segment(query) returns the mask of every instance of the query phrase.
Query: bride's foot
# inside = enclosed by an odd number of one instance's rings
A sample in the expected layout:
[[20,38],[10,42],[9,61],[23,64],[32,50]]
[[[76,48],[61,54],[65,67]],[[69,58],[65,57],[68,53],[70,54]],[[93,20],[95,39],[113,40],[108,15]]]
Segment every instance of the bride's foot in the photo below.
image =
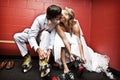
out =
[[66,73],[70,71],[68,68],[64,68],[64,73]]

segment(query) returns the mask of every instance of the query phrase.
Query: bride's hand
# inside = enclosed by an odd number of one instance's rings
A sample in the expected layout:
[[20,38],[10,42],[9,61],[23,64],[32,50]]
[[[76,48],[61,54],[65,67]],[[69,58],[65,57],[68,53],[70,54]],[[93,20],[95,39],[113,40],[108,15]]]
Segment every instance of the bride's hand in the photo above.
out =
[[84,65],[86,62],[86,60],[83,56],[82,58]]

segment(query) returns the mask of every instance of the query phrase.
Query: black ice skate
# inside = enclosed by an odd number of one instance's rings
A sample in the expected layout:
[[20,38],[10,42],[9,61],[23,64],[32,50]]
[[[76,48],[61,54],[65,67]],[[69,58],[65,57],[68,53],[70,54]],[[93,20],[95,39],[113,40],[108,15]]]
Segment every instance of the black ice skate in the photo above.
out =
[[62,74],[61,74],[57,76],[52,78],[52,80],[76,80],[74,79],[74,75],[70,70],[69,72]]
[[78,75],[80,75],[83,71],[84,68],[82,59],[79,59],[81,58],[77,56],[73,56],[75,57],[75,61],[73,63],[76,69]]

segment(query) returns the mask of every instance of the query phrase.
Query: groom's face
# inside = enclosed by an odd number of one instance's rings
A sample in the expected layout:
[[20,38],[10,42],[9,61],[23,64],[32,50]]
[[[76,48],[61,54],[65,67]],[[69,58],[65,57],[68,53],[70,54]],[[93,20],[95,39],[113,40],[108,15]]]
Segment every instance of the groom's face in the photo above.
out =
[[59,23],[62,15],[58,15],[58,16],[51,21],[54,23]]

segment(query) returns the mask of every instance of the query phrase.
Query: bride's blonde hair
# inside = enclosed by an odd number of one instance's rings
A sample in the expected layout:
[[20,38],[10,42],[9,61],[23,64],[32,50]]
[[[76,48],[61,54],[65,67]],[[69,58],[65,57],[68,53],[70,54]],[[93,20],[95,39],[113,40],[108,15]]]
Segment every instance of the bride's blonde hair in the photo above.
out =
[[69,16],[68,22],[68,26],[72,28],[72,27],[75,23],[74,19],[75,17],[74,11],[70,8],[66,7],[65,8],[65,9],[67,12]]

